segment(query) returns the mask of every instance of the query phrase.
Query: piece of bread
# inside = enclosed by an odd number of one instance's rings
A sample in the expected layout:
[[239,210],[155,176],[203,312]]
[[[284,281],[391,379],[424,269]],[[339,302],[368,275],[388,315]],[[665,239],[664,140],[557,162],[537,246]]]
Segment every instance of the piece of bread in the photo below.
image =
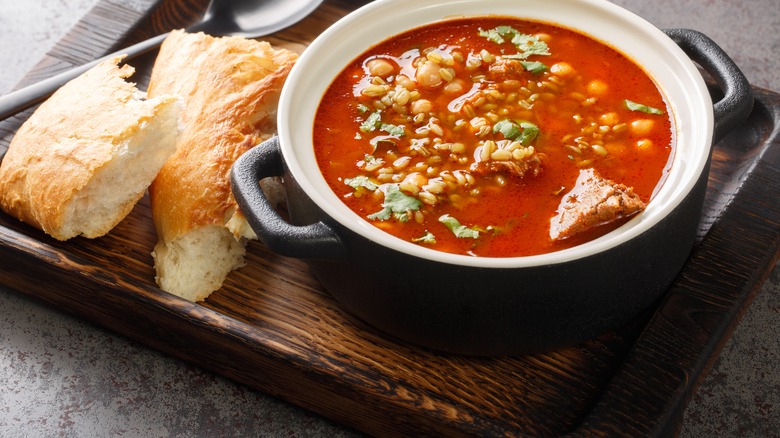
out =
[[161,94],[152,99],[144,99],[133,84],[125,81],[135,70],[129,65],[118,67],[120,56],[99,64],[63,86],[41,105],[16,133],[0,165],[0,206],[6,212],[60,240],[65,240],[80,235],[93,239],[106,234],[124,218],[143,195],[165,161],[175,151],[179,105],[177,97]]
[[180,119],[182,128],[176,152],[165,164],[150,188],[151,208],[159,240],[153,251],[157,283],[162,289],[192,301],[201,301],[220,287],[229,272],[244,265],[245,239],[256,237],[240,212],[231,191],[229,175],[232,164],[240,155],[276,133],[276,110],[282,86],[297,56],[294,52],[274,48],[268,43],[237,37],[215,38],[202,33],[192,34],[178,30],[172,32],[163,43],[153,68],[148,92],[151,97],[171,93],[183,96],[183,108]]

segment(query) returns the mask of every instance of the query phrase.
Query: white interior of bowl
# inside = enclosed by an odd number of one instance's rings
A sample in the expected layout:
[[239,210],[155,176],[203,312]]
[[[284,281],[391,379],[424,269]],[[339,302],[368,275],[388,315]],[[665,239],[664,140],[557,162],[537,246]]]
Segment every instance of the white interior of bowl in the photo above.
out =
[[[703,80],[696,67],[686,54],[659,29],[637,16],[613,4],[599,0],[441,0],[378,0],[348,15],[321,34],[306,50],[292,71],[283,91],[279,108],[279,133],[284,158],[298,184],[324,212],[351,230],[382,245],[422,258],[460,265],[501,268],[534,266],[559,263],[587,256],[611,248],[637,236],[657,223],[677,206],[692,188],[705,167],[709,154],[713,126],[712,103]],[[351,211],[330,189],[319,171],[312,147],[312,123],[322,94],[342,68],[370,47],[400,32],[440,20],[481,15],[511,16],[547,22],[578,30],[608,44],[626,54],[645,69],[658,84],[672,106],[676,128],[676,151],[668,178],[644,212],[616,230],[586,244],[548,254],[510,258],[484,258],[444,253],[401,240],[378,229]]]

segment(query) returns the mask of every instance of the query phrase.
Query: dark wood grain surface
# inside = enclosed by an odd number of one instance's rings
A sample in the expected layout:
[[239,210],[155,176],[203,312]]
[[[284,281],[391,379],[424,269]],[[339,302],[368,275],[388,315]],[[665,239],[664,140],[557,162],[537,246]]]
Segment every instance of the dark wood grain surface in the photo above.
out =
[[[159,290],[155,285],[151,253],[156,238],[146,197],[114,231],[101,239],[58,242],[6,215],[0,213],[0,283],[162,351],[317,412],[357,429],[378,435],[406,434],[489,435],[516,434],[551,435],[662,435],[676,429],[685,403],[778,258],[780,211],[771,200],[777,199],[779,99],[776,94],[757,89],[758,104],[749,122],[716,146],[698,244],[680,277],[654,310],[631,325],[577,345],[547,354],[508,358],[473,358],[435,353],[392,341],[344,313],[314,279],[303,262],[275,255],[255,241],[248,248],[248,265],[230,276],[223,287],[202,304],[192,304]],[[25,79],[31,82],[76,64],[176,27],[185,27],[200,17],[207,1],[165,0],[145,16],[104,0]],[[296,26],[267,38],[271,43],[299,51],[340,16],[365,2],[342,0],[326,1],[319,10]],[[0,153],[5,151],[12,135],[30,111],[0,124]],[[144,88],[154,54],[131,62],[139,72],[135,79]]]

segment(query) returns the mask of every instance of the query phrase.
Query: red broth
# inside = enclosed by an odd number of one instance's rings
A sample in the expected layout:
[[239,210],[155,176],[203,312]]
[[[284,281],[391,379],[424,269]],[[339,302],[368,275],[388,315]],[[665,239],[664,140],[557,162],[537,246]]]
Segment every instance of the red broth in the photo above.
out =
[[436,23],[396,36],[368,50],[344,69],[324,94],[314,121],[314,149],[320,169],[333,191],[356,213],[379,228],[399,238],[445,252],[487,257],[512,257],[547,253],[582,243],[614,229],[622,221],[614,221],[566,239],[554,240],[549,237],[550,223],[564,195],[573,186],[581,169],[592,168],[606,178],[631,188],[646,203],[665,179],[673,149],[673,127],[667,103],[653,80],[630,59],[610,47],[580,33],[550,24],[499,17],[485,17]]

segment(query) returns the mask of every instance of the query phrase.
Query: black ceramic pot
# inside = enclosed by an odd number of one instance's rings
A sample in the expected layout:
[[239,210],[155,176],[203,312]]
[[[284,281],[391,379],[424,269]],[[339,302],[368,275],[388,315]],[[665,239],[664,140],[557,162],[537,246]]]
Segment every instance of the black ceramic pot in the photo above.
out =
[[[693,245],[706,189],[712,143],[748,117],[753,103],[749,85],[740,71],[715,43],[696,31],[683,30],[662,31],[611,3],[596,1],[486,0],[379,0],[351,14],[326,31],[305,51],[284,87],[279,109],[279,136],[245,154],[235,163],[232,176],[233,190],[241,208],[261,240],[271,249],[283,255],[307,259],[320,282],[349,312],[388,335],[413,344],[444,351],[480,355],[512,355],[545,351],[584,340],[634,319],[662,295],[683,266]],[[665,94],[674,113],[677,147],[669,176],[645,211],[612,233],[577,247],[540,256],[507,258],[479,258],[442,253],[392,237],[355,215],[332,193],[319,173],[312,149],[312,120],[321,95],[342,67],[369,47],[401,31],[455,15],[482,15],[490,13],[542,20],[578,29],[600,40],[607,41],[643,66]],[[280,217],[267,201],[256,182],[268,176],[284,176],[287,192],[290,222]],[[716,80],[724,96],[714,103],[692,58]]]

